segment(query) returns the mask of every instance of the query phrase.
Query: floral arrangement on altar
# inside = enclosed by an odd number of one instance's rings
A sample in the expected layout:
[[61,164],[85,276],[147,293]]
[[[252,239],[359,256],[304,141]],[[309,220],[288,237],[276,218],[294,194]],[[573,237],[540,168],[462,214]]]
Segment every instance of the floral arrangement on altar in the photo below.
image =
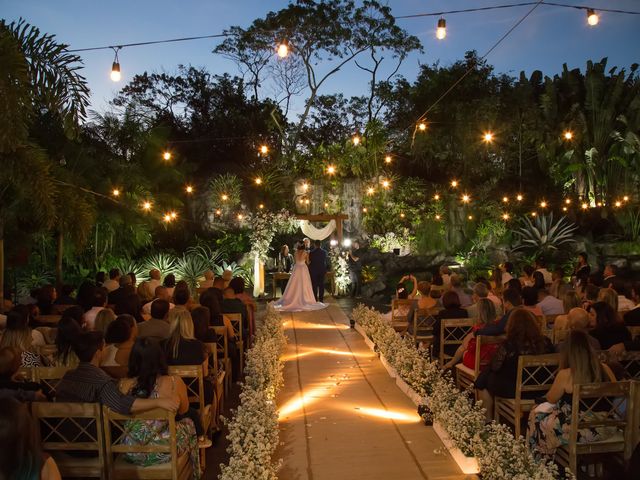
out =
[[339,294],[345,294],[350,284],[349,268],[346,256],[341,252],[339,248],[332,248],[329,254],[331,265],[334,275],[334,280],[338,295]]
[[295,216],[288,211],[284,209],[277,212],[272,212],[260,210],[247,216],[246,221],[251,227],[250,233],[251,251],[252,256],[258,256],[262,262],[267,260],[269,249],[274,237],[277,233],[291,233],[297,231],[298,225]]
[[371,247],[379,249],[382,252],[393,252],[394,249],[399,249],[402,254],[407,254],[410,252],[412,245],[415,240],[415,237],[411,235],[409,229],[404,228],[401,233],[397,235],[393,232],[388,232],[383,235],[374,235],[370,243]]
[[410,338],[402,338],[382,317],[376,310],[360,305],[353,310],[353,318],[364,330],[367,336],[372,340],[379,352],[396,371],[401,378],[422,398],[432,420],[442,426],[454,444],[464,455],[476,457],[483,479],[520,479],[551,480],[559,477],[557,466],[551,462],[539,462],[534,459],[523,439],[515,439],[508,427],[495,422],[485,425],[484,410],[479,402],[474,404],[469,397],[458,389],[449,374],[443,374],[435,362],[430,362],[414,345]]
[[240,397],[240,406],[236,409],[232,420],[225,420],[228,425],[229,433],[227,438],[230,444],[227,450],[230,455],[228,465],[221,465],[220,480],[276,480],[280,462],[273,461],[273,456],[278,444],[278,414],[275,398],[283,383],[281,355],[286,345],[286,338],[283,331],[281,317],[272,307],[268,305],[266,315],[261,326],[257,329],[254,345],[247,353],[245,370],[246,374]]

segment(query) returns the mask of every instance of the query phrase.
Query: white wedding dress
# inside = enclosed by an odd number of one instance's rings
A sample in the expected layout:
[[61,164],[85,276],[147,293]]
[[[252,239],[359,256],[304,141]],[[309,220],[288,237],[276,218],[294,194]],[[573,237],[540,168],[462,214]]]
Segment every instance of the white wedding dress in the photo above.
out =
[[317,310],[325,308],[329,305],[316,301],[313,292],[311,280],[306,260],[308,255],[306,252],[297,251],[295,255],[296,262],[293,267],[291,276],[288,281],[286,288],[281,299],[275,302],[274,305],[279,311],[287,311],[292,312]]

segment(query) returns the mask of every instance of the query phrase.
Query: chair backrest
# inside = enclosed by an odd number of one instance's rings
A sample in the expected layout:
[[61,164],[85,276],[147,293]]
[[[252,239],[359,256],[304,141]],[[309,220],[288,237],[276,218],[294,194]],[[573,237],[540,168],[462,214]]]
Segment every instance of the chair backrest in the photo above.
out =
[[37,367],[20,367],[18,370],[18,375],[25,379],[25,380],[30,381],[36,382],[38,381],[37,372]]
[[228,333],[226,326],[217,326],[215,327],[209,327],[209,329],[213,330],[216,334],[217,341],[216,342],[217,347],[217,351],[223,352],[223,357],[225,361],[229,358]]
[[[624,440],[624,458],[629,460],[633,448],[634,428],[634,415],[637,415],[637,410],[635,390],[638,386],[637,382],[623,381],[625,382],[607,382],[575,385],[572,399],[571,428],[569,438],[570,449],[576,449],[578,431],[582,429],[594,429],[600,427],[613,427],[622,431]],[[593,447],[593,441],[588,444]]]
[[51,327],[36,327],[35,330],[39,332],[43,335],[45,342],[49,345],[54,344],[57,336],[57,326]]
[[35,375],[37,379],[43,386],[46,390],[50,390],[54,396],[59,384],[66,372],[74,369],[74,367],[37,367]]
[[55,315],[41,315],[36,318],[36,322],[50,325],[57,325],[62,317],[62,315],[57,314]]
[[547,392],[552,385],[559,367],[559,362],[560,358],[559,354],[528,355],[520,355],[518,361],[518,368],[516,384],[516,401],[520,401],[522,397],[522,393],[529,392],[539,392],[541,395]]
[[234,333],[241,342],[243,339],[243,332],[242,315],[239,313],[224,313],[223,315],[227,317],[230,321],[234,331]]
[[214,379],[217,375],[218,371],[218,361],[217,354],[218,344],[214,342],[215,343],[205,343],[208,351],[208,364],[209,368],[214,374]]
[[47,451],[96,451],[100,460],[100,466],[104,467],[103,425],[100,403],[68,403],[34,402],[32,406],[32,413],[37,425],[43,449]]
[[204,391],[204,369],[205,365],[201,364],[197,365],[188,365],[170,366],[168,370],[169,375],[173,375],[181,377],[185,384],[187,389],[188,400],[190,404],[197,404],[200,412],[203,412],[205,408]]
[[618,353],[615,353],[607,351],[601,351],[597,353],[601,362],[607,363],[614,367],[614,370],[617,374],[621,368],[623,370],[626,378],[636,380],[640,380],[640,351],[626,351]]
[[57,353],[57,347],[54,343],[53,345],[47,344],[48,345],[44,345],[37,347],[38,354],[42,357],[51,358],[53,358]]
[[407,315],[399,314],[398,311],[401,306],[406,306],[410,307],[415,304],[415,300],[411,299],[400,299],[394,298],[392,301],[392,320],[398,319],[405,320],[407,319]]
[[445,359],[451,358],[451,355],[445,353],[445,346],[455,345],[456,347],[462,344],[464,339],[472,330],[475,323],[474,319],[464,318],[459,319],[442,319],[440,331],[440,343],[439,360],[441,365],[445,364]]
[[414,313],[413,324],[413,335],[414,341],[421,337],[430,336],[433,334],[433,326],[436,321],[433,314],[431,313],[431,309],[416,309]]
[[506,340],[506,336],[502,335],[500,336],[496,336],[476,335],[475,360],[475,369],[476,377],[479,373],[481,368],[487,365],[489,362],[482,363],[481,350],[482,346],[491,345],[498,345],[502,343]]
[[[171,461],[172,478],[178,479],[178,456],[176,440],[176,429],[175,414],[167,410],[157,409],[134,415],[122,415],[111,410],[107,406],[103,406],[103,415],[107,468],[108,478],[117,478],[113,473],[113,468],[115,460],[115,455],[130,453],[164,453],[170,455]],[[136,443],[131,441],[129,431],[131,421],[167,421],[170,441],[166,443]]]

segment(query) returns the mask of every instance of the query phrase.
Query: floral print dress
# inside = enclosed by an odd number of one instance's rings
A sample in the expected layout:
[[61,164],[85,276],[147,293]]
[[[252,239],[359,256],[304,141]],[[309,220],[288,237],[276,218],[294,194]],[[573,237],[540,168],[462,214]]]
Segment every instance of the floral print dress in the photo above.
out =
[[[127,433],[124,443],[130,445],[167,445],[170,441],[170,434],[169,427],[166,421],[156,420],[129,420],[125,426]],[[189,417],[176,422],[176,439],[178,456],[189,453],[192,470],[192,480],[199,480],[201,475],[198,445],[198,439],[193,422]],[[163,463],[171,462],[171,454],[161,452],[149,452],[147,453],[125,453],[125,458],[128,462],[145,467]],[[157,382],[149,398],[158,398],[158,386]]]

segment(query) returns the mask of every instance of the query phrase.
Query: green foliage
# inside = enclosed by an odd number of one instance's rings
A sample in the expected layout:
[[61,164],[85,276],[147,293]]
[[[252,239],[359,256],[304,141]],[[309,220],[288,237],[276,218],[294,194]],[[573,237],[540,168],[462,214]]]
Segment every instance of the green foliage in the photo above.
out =
[[163,277],[176,271],[177,259],[174,254],[165,252],[157,252],[147,256],[144,260],[144,266],[145,270],[149,271],[153,269],[158,269]]
[[204,272],[213,268],[213,265],[208,262],[207,259],[202,257],[202,256],[190,254],[185,252],[182,256],[177,258],[175,273],[178,280],[184,280],[188,285],[191,291],[194,293],[199,283],[204,277]]
[[476,241],[485,248],[491,246],[498,245],[505,242],[505,241],[510,235],[510,231],[504,221],[488,219],[483,221],[476,229]]
[[229,259],[237,259],[245,253],[249,251],[251,247],[249,239],[249,233],[245,230],[228,230],[230,231],[225,231],[221,237],[215,240],[215,244],[218,251],[222,252],[224,256]]
[[448,250],[445,233],[445,226],[443,222],[434,220],[433,218],[425,218],[421,224],[416,228],[416,237],[415,241],[417,252],[420,254],[426,254],[436,252],[447,252]]
[[362,279],[364,283],[369,283],[377,279],[379,274],[378,267],[373,265],[365,265],[362,269]]
[[233,174],[226,173],[210,179],[209,188],[213,204],[227,212],[239,206],[242,200],[242,182],[240,178]]
[[135,260],[127,258],[117,258],[110,264],[106,271],[111,268],[118,268],[122,275],[126,274],[131,272],[134,273],[138,282],[145,281],[149,279],[149,270],[145,266],[146,262],[142,261]]
[[517,250],[521,249],[536,255],[548,255],[560,250],[566,250],[575,244],[574,234],[577,229],[576,225],[563,216],[556,222],[554,222],[553,213],[538,215],[533,222],[527,216],[523,217],[522,226],[514,232],[518,238]]
[[640,241],[640,209],[627,209],[617,214],[617,218],[623,229],[625,239],[632,242],[636,242]]
[[253,285],[252,271],[250,265],[239,265],[235,262],[228,263],[223,260],[222,264],[216,265],[214,268],[214,273],[218,276],[222,276],[225,270],[231,271],[233,277],[240,277],[244,279],[247,287]]

